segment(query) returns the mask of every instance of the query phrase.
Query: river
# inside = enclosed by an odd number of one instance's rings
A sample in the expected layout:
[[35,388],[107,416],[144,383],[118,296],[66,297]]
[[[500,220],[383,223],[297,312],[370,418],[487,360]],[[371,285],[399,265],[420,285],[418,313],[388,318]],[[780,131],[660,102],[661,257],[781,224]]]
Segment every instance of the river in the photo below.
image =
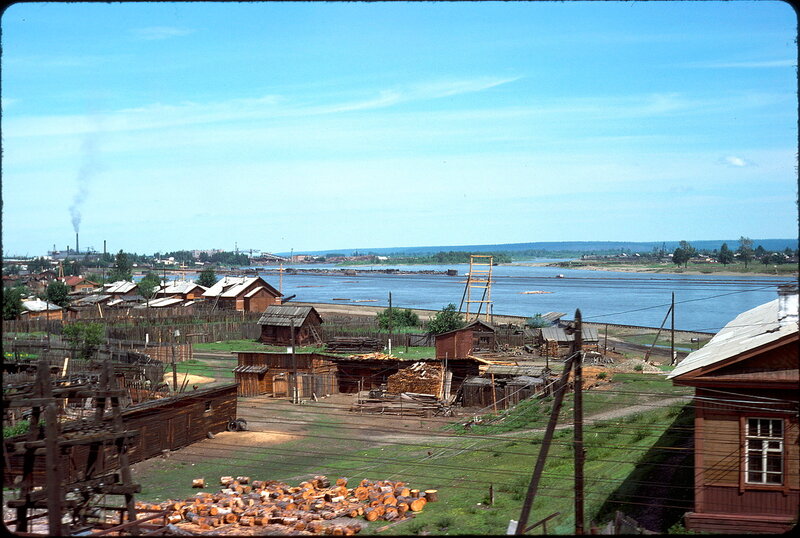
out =
[[[564,319],[572,319],[576,309],[580,308],[584,320],[593,322],[637,325],[659,327],[667,313],[673,291],[675,295],[675,328],[681,330],[716,332],[739,313],[777,298],[777,284],[797,281],[786,277],[659,274],[601,271],[509,264],[492,267],[491,301],[493,314],[530,316],[553,311],[566,313]],[[282,279],[273,267],[258,272],[272,286],[282,289],[284,296],[296,295],[296,301],[338,304],[362,304],[388,307],[388,295],[391,291],[393,307],[431,309],[438,310],[450,303],[461,306],[470,264],[436,265],[388,265],[342,267],[330,264],[308,265],[285,265],[284,270],[292,268],[298,270],[295,274],[284,272]],[[448,269],[456,269],[457,277],[440,274],[389,274],[376,272],[385,269],[404,271],[433,271],[442,273]],[[327,269],[342,274],[311,274],[302,270]],[[484,288],[471,288],[471,300],[480,300]],[[344,275],[343,269],[362,271],[353,276]],[[474,312],[479,305],[472,303],[469,311]]]

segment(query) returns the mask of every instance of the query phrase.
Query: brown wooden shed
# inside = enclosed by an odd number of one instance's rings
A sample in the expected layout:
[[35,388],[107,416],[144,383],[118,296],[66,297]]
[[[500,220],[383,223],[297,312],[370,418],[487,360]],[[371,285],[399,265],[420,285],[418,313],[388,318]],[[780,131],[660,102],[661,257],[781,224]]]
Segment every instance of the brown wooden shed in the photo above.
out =
[[436,359],[453,358],[465,358],[477,352],[488,351],[495,351],[497,347],[494,327],[476,319],[464,327],[436,335],[435,341]]
[[281,293],[260,277],[232,276],[225,276],[202,294],[215,308],[250,312],[264,312],[268,306],[280,303]]
[[685,514],[686,527],[693,532],[729,533],[786,533],[797,523],[800,510],[800,459],[798,413],[800,402],[800,376],[798,346],[797,291],[787,313],[776,300],[741,314],[727,325],[702,348],[688,355],[669,376],[675,384],[695,387],[695,483],[694,510]]
[[[238,365],[234,370],[240,396],[254,396],[263,394],[276,393],[283,395],[285,391],[286,375],[294,372],[295,368],[299,376],[306,376],[299,384],[301,397],[322,396],[338,392],[337,368],[331,358],[322,354],[312,353],[295,353],[294,366],[291,353],[257,352],[236,352]],[[276,388],[275,383],[277,379],[280,386]]]
[[292,341],[292,330],[294,333],[294,342],[296,346],[322,344],[321,334],[321,325],[323,321],[319,313],[311,306],[283,305],[270,305],[265,311],[258,323],[261,327],[260,341],[265,344],[290,346]]
[[[175,450],[206,438],[208,433],[218,433],[226,430],[229,419],[235,419],[237,411],[236,384],[228,384],[221,386],[196,390],[170,397],[151,401],[124,409],[121,414],[125,429],[139,431],[128,446],[129,463],[135,463],[162,454],[162,450]],[[75,482],[85,468],[89,453],[89,445],[72,445],[61,456],[61,467],[65,483]],[[4,486],[12,487],[15,477],[22,475],[23,453],[8,453],[4,470]],[[116,453],[104,452],[102,457],[98,459],[96,475],[118,469]],[[37,455],[34,461],[34,486],[42,486],[45,481],[45,455]],[[4,439],[6,446],[25,440],[26,433],[15,437]],[[65,433],[82,427],[78,422],[64,424],[61,430]]]

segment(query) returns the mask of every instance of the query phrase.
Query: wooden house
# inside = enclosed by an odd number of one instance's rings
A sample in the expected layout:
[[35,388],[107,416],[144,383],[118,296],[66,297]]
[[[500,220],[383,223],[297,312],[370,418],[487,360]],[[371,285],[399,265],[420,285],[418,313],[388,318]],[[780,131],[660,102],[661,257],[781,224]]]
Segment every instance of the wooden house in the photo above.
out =
[[239,396],[255,396],[263,394],[272,394],[277,397],[288,396],[290,377],[296,370],[298,376],[298,390],[301,398],[320,397],[338,392],[337,368],[330,356],[314,353],[295,353],[293,361],[291,353],[257,352],[237,352],[237,366],[234,370]]
[[265,344],[290,346],[293,340],[296,346],[323,344],[320,335],[320,328],[323,321],[318,312],[311,306],[281,305],[270,305],[265,311],[258,323],[261,327],[260,341]]
[[201,295],[209,300],[211,306],[216,308],[249,312],[264,312],[269,305],[280,304],[281,293],[260,277],[244,277],[226,276],[218,281]]
[[[150,401],[124,409],[121,413],[125,429],[139,432],[128,446],[129,463],[133,464],[155,456],[161,456],[163,450],[176,450],[206,438],[209,433],[218,433],[226,430],[229,420],[237,418],[236,384],[228,384],[220,386],[186,392],[175,396]],[[65,483],[76,482],[85,469],[89,453],[89,445],[72,445],[61,456],[61,467]],[[4,468],[4,485],[12,488],[15,478],[22,475],[23,454],[9,451]],[[105,450],[97,462],[96,473],[110,472],[118,468],[118,458]],[[43,485],[45,478],[45,455],[37,455],[34,461],[33,477],[35,487]],[[19,436],[4,439],[7,448],[24,440],[26,433]],[[62,424],[64,434],[81,428],[80,422]]]
[[778,299],[742,313],[723,328],[702,348],[689,354],[669,376],[674,384],[695,387],[695,465],[694,510],[685,514],[685,527],[693,532],[728,533],[786,533],[797,524],[800,504],[800,449],[798,445],[798,407],[800,403],[800,377],[798,349],[798,301],[796,285],[793,290],[780,290]]
[[99,287],[99,284],[88,280],[81,276],[70,276],[63,278],[63,282],[70,288],[70,293],[87,293],[94,289]]
[[435,339],[436,359],[455,358],[465,358],[477,352],[495,351],[497,347],[494,327],[476,319],[464,327],[436,335]]

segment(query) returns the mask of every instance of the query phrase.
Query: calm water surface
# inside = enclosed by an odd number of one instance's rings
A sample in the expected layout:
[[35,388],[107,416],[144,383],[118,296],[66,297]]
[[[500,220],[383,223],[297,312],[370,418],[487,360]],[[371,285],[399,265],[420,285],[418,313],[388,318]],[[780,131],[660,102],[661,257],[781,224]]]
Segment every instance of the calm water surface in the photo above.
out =
[[[565,319],[572,319],[576,308],[580,308],[585,321],[652,326],[658,327],[665,317],[674,291],[676,304],[675,323],[677,329],[715,332],[740,313],[777,297],[776,285],[796,281],[788,278],[729,276],[651,274],[540,267],[511,264],[492,267],[491,295],[493,313],[526,316],[553,311],[566,313]],[[347,267],[355,270],[392,268],[409,271],[457,269],[458,276],[415,274],[368,274],[346,275],[284,274],[281,282],[278,274],[269,270],[259,273],[275,288],[281,287],[285,296],[296,294],[295,301],[341,304],[363,304],[388,307],[388,293],[392,293],[392,306],[405,308],[440,309],[449,303],[461,306],[469,264],[451,265],[427,265],[367,266]],[[330,264],[287,265],[283,268],[339,270],[343,267]],[[477,301],[482,290],[473,288],[471,298]],[[526,294],[525,291],[546,291],[542,294]],[[472,304],[469,311],[475,312],[477,305]]]

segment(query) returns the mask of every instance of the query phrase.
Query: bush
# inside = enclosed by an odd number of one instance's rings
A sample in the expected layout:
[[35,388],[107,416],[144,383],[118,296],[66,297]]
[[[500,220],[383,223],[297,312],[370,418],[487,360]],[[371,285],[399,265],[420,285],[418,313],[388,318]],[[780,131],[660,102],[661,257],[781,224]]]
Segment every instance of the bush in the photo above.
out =
[[607,372],[601,372],[597,375],[597,379],[601,379],[601,380],[606,378],[607,376]]
[[96,352],[103,340],[105,333],[104,325],[100,323],[88,323],[76,322],[64,326],[62,331],[64,337],[78,352],[80,358],[85,359],[89,359]]
[[642,372],[643,370],[643,365],[641,364],[636,364],[633,369],[637,372]]
[[452,303],[450,303],[436,314],[436,316],[430,320],[428,324],[427,333],[435,335],[461,328],[465,325],[462,315],[456,311],[456,306]]
[[526,325],[531,328],[538,328],[549,327],[553,324],[546,319],[539,313],[538,313],[533,316],[526,319]]
[[390,319],[392,328],[407,327],[415,327],[419,325],[419,316],[410,309],[404,309],[392,308],[391,310],[387,308],[377,315],[378,324],[381,329],[388,330],[390,321]]

